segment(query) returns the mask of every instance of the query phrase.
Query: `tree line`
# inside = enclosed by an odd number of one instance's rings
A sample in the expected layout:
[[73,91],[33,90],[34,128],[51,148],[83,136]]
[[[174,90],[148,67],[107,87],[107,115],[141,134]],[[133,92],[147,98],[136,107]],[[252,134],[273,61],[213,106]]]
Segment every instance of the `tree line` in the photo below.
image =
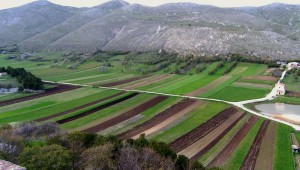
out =
[[177,155],[166,143],[153,140],[147,140],[143,134],[137,140],[129,139],[123,142],[115,136],[104,136],[90,133],[78,132],[67,133],[59,128],[56,123],[50,122],[43,124],[38,124],[34,122],[25,122],[12,125],[8,124],[0,125],[0,143],[3,147],[0,148],[0,158],[25,167],[29,170],[38,170],[42,169],[49,170],[67,170],[72,169],[76,170],[87,169],[97,170],[99,169],[112,170],[119,169],[123,170],[128,169],[134,170],[140,169],[193,170],[202,170],[207,169],[199,162],[190,160],[186,157],[182,155]]
[[43,90],[44,88],[44,86],[42,80],[34,75],[30,72],[28,72],[23,68],[14,68],[9,66],[7,67],[0,67],[0,72],[5,72],[10,76],[16,78],[16,80],[22,85],[19,87],[19,91],[23,91],[23,89],[39,90]]

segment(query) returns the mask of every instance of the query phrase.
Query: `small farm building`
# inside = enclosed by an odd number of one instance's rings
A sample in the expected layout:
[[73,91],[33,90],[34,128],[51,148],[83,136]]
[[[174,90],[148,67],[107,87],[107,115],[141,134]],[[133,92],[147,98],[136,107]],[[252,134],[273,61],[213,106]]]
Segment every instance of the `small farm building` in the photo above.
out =
[[284,83],[279,82],[275,85],[276,95],[284,95],[285,93],[286,88]]
[[295,68],[300,67],[300,64],[297,62],[292,62],[288,63],[288,70],[294,69]]

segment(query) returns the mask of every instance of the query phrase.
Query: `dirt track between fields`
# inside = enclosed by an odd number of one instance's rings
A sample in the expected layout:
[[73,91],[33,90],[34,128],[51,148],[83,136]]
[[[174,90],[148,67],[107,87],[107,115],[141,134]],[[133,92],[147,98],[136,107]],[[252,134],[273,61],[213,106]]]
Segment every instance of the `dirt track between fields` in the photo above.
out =
[[108,120],[102,123],[84,130],[82,131],[86,132],[95,133],[110,127],[127,120],[137,115],[150,108],[167,99],[169,97],[163,96],[158,96],[134,108],[133,109],[118,116]]
[[231,76],[221,76],[221,77],[206,85],[205,86],[198,89],[194,91],[187,94],[187,96],[197,96],[204,93],[209,90],[219,85],[220,84],[221,84],[227,80],[231,78]]
[[237,109],[233,107],[231,107],[226,109],[225,109],[207,121],[203,123],[189,132],[184,135],[183,135],[172,142],[169,145],[174,151],[179,152],[197,141],[202,138],[215,129],[224,122],[235,113],[237,112]]
[[276,129],[276,123],[274,122],[270,122],[265,135],[263,138],[262,142],[256,162],[254,170],[262,170],[260,169],[267,170],[272,170],[273,168],[274,155],[275,147]]
[[73,108],[69,110],[64,111],[56,114],[41,118],[36,120],[38,122],[46,121],[54,118],[68,114],[82,109],[102,102],[113,98],[121,95],[127,93],[123,91],[121,92],[120,92],[116,94],[106,97],[102,99],[97,100],[83,105]]
[[161,76],[156,76],[154,77],[141,82],[130,85],[123,87],[125,89],[132,89],[143,86],[153,83],[157,82],[163,79],[171,77],[173,75],[159,75]]
[[244,159],[243,163],[240,169],[243,170],[245,170],[254,169],[257,159],[260,149],[262,142],[263,139],[266,133],[268,126],[270,122],[270,120],[265,120],[262,124],[251,146],[245,158]]
[[0,107],[14,104],[26,101],[37,99],[39,98],[48,96],[73,90],[81,87],[77,86],[65,85],[58,85],[58,86],[48,89],[47,89],[43,92],[35,94],[28,96],[18,98],[9,100],[1,101],[0,102]]
[[97,107],[84,112],[73,116],[69,117],[56,121],[58,124],[62,124],[78,119],[94,113],[107,108],[114,105],[122,102],[134,97],[138,95],[140,93],[133,93],[129,95],[123,97],[107,103]]
[[103,84],[100,86],[106,87],[110,87],[119,85],[128,83],[142,79],[149,77],[151,76],[138,76],[136,77],[131,78],[123,80],[122,80],[115,82],[114,82]]
[[228,143],[222,150],[212,161],[208,166],[209,167],[220,167],[224,164],[234,151],[247,134],[252,127],[257,122],[258,118],[257,116],[252,115],[250,118],[243,126],[233,137]]
[[255,80],[270,81],[276,81],[279,79],[277,77],[271,76],[246,76],[248,77],[243,77],[243,79],[251,79]]
[[118,135],[119,138],[125,140],[123,139],[128,139],[133,137],[155,126],[161,123],[169,118],[173,115],[183,110],[191,105],[197,101],[197,100],[188,99],[184,99],[179,102],[173,105],[167,109],[157,114],[153,117],[145,122],[139,125],[138,125],[131,129],[125,132]]
[[191,159],[192,160],[196,160],[205,153],[218,142],[221,138],[227,134],[229,130],[235,126],[238,121],[242,119],[245,114],[242,112],[238,112],[236,113],[230,117],[223,123],[215,129],[199,140],[195,142],[178,153],[179,154],[184,155]]
[[140,134],[145,134],[145,136],[149,135],[156,132],[161,129],[169,125],[180,118],[187,114],[195,108],[200,104],[201,104],[201,101],[197,101],[191,105],[183,110],[179,112],[178,112],[171,116],[167,119],[159,124],[145,131],[144,131],[137,135],[133,137],[133,139],[137,139],[138,138]]

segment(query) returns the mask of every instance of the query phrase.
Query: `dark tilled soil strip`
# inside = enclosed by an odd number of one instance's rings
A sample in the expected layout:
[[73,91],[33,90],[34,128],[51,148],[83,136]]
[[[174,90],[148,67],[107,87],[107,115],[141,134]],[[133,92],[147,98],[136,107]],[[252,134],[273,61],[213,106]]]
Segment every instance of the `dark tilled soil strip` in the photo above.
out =
[[198,100],[186,99],[184,99],[179,102],[173,105],[167,109],[160,113],[156,115],[152,118],[145,122],[123,133],[118,135],[118,137],[124,140],[125,139],[127,139],[137,135],[154,126],[155,126],[169,118],[171,116],[183,110],[191,105]]
[[73,108],[69,110],[64,111],[56,114],[41,118],[36,120],[38,122],[46,121],[54,118],[57,117],[71,113],[84,108],[91,106],[96,104],[113,98],[121,95],[127,93],[125,92],[119,92],[119,93],[106,97],[102,99],[97,100],[83,105]]
[[44,92],[35,94],[28,96],[18,98],[9,100],[1,101],[0,103],[0,107],[14,104],[18,103],[35,99],[43,97],[60,93],[73,90],[81,87],[76,86],[66,85],[58,85],[57,87],[49,88],[51,89],[46,89]]
[[251,147],[246,156],[240,169],[243,170],[245,170],[254,169],[256,162],[257,157],[259,153],[260,148],[262,141],[263,138],[266,132],[268,126],[270,122],[270,120],[265,120],[262,124],[259,130],[259,131],[256,136],[253,143],[252,143]]
[[84,132],[95,133],[122,122],[135,116],[146,110],[167,99],[169,97],[163,96],[158,96],[140,105],[125,113],[109,120],[98,125],[91,127],[87,129],[83,130]]
[[288,91],[287,94],[287,96],[294,97],[300,97],[300,92],[296,92]]
[[258,117],[253,115],[250,118],[246,123],[234,136],[223,149],[219,154],[218,156],[214,158],[210,164],[209,163],[208,167],[219,167],[223,165],[233,152],[239,144],[244,138],[249,131],[257,121],[258,119]]
[[179,152],[190,145],[202,138],[209,133],[215,129],[224,122],[231,116],[238,111],[233,106],[222,111],[204,123],[200,125],[191,131],[184,135],[178,138],[169,144],[169,145],[174,151]]
[[103,84],[100,86],[109,87],[115,86],[128,83],[134,81],[142,79],[149,77],[151,76],[137,76],[139,77],[135,77],[119,81],[110,83]]
[[62,124],[78,119],[86,116],[96,112],[104,109],[114,105],[122,102],[129,99],[134,97],[135,96],[139,94],[140,93],[133,93],[131,94],[126,96],[119,99],[117,99],[115,100],[100,106],[89,110],[79,114],[63,119],[57,121],[58,124]]
[[240,114],[239,118],[236,120],[227,128],[219,135],[208,144],[210,145],[208,145],[201,150],[195,155],[190,159],[192,160],[197,160],[197,158],[201,157],[201,156],[214,146],[218,143],[218,141],[222,139],[237,123],[247,114],[243,113],[241,114]]

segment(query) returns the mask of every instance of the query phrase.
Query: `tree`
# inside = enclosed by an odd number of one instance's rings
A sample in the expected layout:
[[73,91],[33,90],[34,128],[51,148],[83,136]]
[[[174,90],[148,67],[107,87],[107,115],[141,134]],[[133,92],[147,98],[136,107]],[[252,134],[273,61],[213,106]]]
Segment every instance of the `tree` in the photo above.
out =
[[189,160],[186,156],[182,155],[179,155],[176,161],[175,166],[176,166],[176,170],[185,170],[189,169]]
[[112,159],[113,155],[113,152],[114,148],[112,144],[105,144],[105,145],[94,147],[86,150],[81,154],[82,168],[85,169],[95,170],[106,169],[116,169],[116,164],[114,160]]
[[19,155],[18,159],[18,163],[28,169],[33,170],[42,170],[40,169],[47,170],[51,170],[55,169],[56,170],[60,170],[71,169],[71,156],[69,152],[63,147],[58,145],[51,145],[49,146],[39,147],[25,148],[23,152]]

